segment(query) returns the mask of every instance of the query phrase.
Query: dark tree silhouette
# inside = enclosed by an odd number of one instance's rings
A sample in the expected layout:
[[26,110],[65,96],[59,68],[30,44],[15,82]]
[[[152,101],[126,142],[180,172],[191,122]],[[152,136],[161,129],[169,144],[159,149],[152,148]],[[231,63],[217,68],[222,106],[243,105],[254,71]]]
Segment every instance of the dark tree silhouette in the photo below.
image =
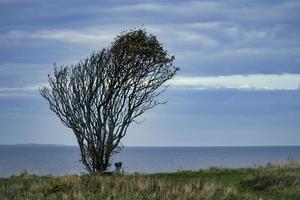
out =
[[164,102],[157,101],[157,97],[166,90],[165,82],[173,77],[179,68],[173,65],[174,56],[169,56],[167,52],[163,48],[154,35],[148,33],[143,29],[138,29],[122,33],[112,42],[110,46],[92,54],[92,55],[76,64],[59,67],[55,66],[53,75],[48,75],[49,86],[43,86],[40,90],[41,95],[48,101],[51,110],[59,117],[63,124],[72,129],[77,139],[81,153],[81,161],[89,172],[99,171],[100,172],[104,171],[108,168],[111,156],[119,150],[121,145],[120,140],[125,136],[128,126],[146,111]]

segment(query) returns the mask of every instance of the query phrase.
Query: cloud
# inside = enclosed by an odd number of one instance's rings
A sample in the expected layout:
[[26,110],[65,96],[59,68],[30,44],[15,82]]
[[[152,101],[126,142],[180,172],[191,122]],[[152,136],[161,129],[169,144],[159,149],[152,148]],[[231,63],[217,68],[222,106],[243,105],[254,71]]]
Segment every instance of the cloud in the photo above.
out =
[[27,91],[38,90],[39,88],[42,84],[40,85],[31,86],[17,87],[0,87],[0,92],[11,91]]
[[212,11],[217,9],[221,7],[222,3],[203,1],[202,2],[196,1],[189,1],[191,2],[177,3],[179,2],[173,3],[174,2],[162,3],[140,3],[127,5],[123,5],[114,7],[107,12],[118,12],[116,13],[123,12],[127,12],[131,13],[139,11],[142,12],[144,11],[159,12],[170,14],[170,13],[183,14],[190,14],[202,12]]
[[57,30],[51,31],[53,30],[49,30],[47,31],[40,31],[31,35],[32,39],[33,38],[52,39],[66,42],[75,43],[84,43],[82,44],[91,43],[104,43],[102,42],[108,43],[113,38],[115,33],[111,31],[98,31],[84,32],[68,30]]
[[182,51],[175,53],[176,57],[177,65],[183,69],[181,73],[185,75],[212,75],[216,76],[219,75],[246,74],[281,74],[285,73],[289,74],[299,74],[300,70],[299,66],[300,62],[299,57],[300,53],[299,48],[274,48],[254,47],[248,48],[229,48],[219,49],[212,51],[207,51],[197,49],[190,51]]
[[272,74],[267,75],[265,74],[253,74],[251,75],[239,75],[219,76],[215,76],[181,77],[177,77],[170,81],[169,80],[169,84],[174,87],[180,87],[202,89],[227,89],[250,90],[295,90],[299,89],[300,81],[300,74],[284,74],[280,75]]
[[195,29],[206,30],[215,30],[221,27],[223,25],[219,22],[213,21],[215,22],[196,22],[188,24],[187,26]]
[[17,2],[15,3],[26,2],[31,2],[35,0],[0,0],[0,3],[14,3]]
[[113,7],[113,8],[108,11],[110,12],[126,12],[143,11],[164,11],[167,5],[160,4],[148,3],[144,3],[142,4],[136,4],[128,5]]
[[253,30],[243,33],[246,35],[244,36],[250,39],[259,39],[264,38],[268,36],[268,33],[264,31],[260,31]]
[[[168,82],[172,89],[183,89],[181,88],[190,89],[213,90],[218,89],[227,90],[225,89],[242,90],[261,90],[265,91],[284,90],[298,90],[300,85],[300,74],[283,74],[279,75],[273,74],[265,75],[267,74],[254,74],[250,75],[239,75],[217,76],[196,76],[192,77],[182,76],[178,76]],[[39,84],[16,87],[0,87],[0,95],[4,96],[15,95],[27,95],[37,94],[38,89],[43,85],[47,85],[47,83],[37,83]]]
[[271,4],[258,4],[254,2],[255,4],[256,5],[249,6],[243,5],[245,6],[240,6],[237,10],[236,7],[232,9],[226,9],[225,12],[227,16],[231,18],[234,17],[239,16],[239,20],[243,20],[251,22],[255,22],[259,23],[270,22],[285,20],[294,18],[296,16],[294,12],[298,10],[300,8],[300,4],[299,2],[291,1],[285,1],[283,2]]
[[180,15],[181,18],[186,18],[190,16],[198,16],[198,19],[203,20],[211,19],[216,20],[222,20],[240,22],[248,22],[248,25],[244,24],[246,26],[251,26],[256,23],[262,26],[267,25],[264,23],[271,23],[267,26],[271,26],[274,21],[288,20],[293,19],[290,17],[297,17],[296,12],[300,8],[300,3],[295,1],[275,2],[268,2],[268,3],[253,1],[245,3],[237,1],[224,1],[220,2],[214,1],[173,1],[175,2],[166,1],[163,3],[159,2],[155,3],[134,3],[114,6],[106,12],[131,15],[141,12],[148,12],[156,14],[160,14],[160,16]]
[[33,39],[37,39],[56,40],[65,42],[82,44],[99,43],[103,43],[103,42],[107,43],[112,40],[112,38],[116,35],[115,31],[111,31],[89,30],[78,31],[74,30],[67,30],[61,29],[59,30],[50,30],[30,31],[32,32],[26,31],[9,31],[9,32],[5,34],[1,34],[0,37],[6,39],[14,38],[19,39],[24,39],[28,38]]
[[[170,53],[176,55],[176,61],[182,68],[181,75],[218,75],[241,74],[255,74],[300,73],[299,51],[300,47],[299,32],[299,20],[294,16],[300,4],[294,1],[280,2],[263,2],[253,1],[245,3],[230,0],[221,2],[215,1],[154,1],[150,2],[124,1],[116,3],[101,3],[76,1],[68,4],[68,10],[64,10],[65,2],[51,2],[47,0],[36,2],[32,5],[19,7],[17,5],[9,7],[10,13],[3,8],[2,12],[9,17],[1,17],[7,21],[0,20],[3,24],[0,31],[0,40],[2,47],[0,51],[0,61],[4,63],[21,62],[51,64],[55,62],[61,63],[70,60],[78,60],[83,58],[91,52],[109,44],[115,36],[123,30],[136,26],[143,27],[158,36],[159,40]],[[265,20],[264,15],[268,16]]]
[[218,47],[218,42],[214,39],[208,36],[208,35],[196,33],[197,32],[190,32],[187,31],[183,32],[178,32],[178,37],[182,39],[182,41],[195,44],[205,48],[214,48]]
[[46,85],[41,83],[42,84],[31,85],[16,87],[0,87],[0,97],[18,96],[37,96],[39,88],[43,85]]
[[[154,132],[162,139],[175,134],[179,145],[182,140],[182,131],[187,128],[193,139],[188,143],[201,141],[205,144],[214,144],[215,139],[223,137],[226,128],[226,134],[235,133],[231,138],[238,138],[252,144],[268,143],[279,144],[288,139],[292,143],[299,140],[293,134],[299,136],[299,101],[300,93],[298,87],[300,80],[300,25],[300,2],[295,0],[277,1],[238,1],[234,0],[220,1],[187,1],[173,0],[161,1],[157,0],[149,1],[124,0],[120,1],[77,1],[65,0],[61,1],[39,0],[0,0],[0,112],[3,132],[7,132],[13,143],[21,134],[26,138],[34,137],[38,141],[45,141],[45,133],[53,136],[53,141],[69,143],[70,139],[63,139],[60,134],[55,135],[51,133],[64,133],[65,129],[54,129],[56,122],[50,123],[51,128],[38,138],[33,134],[45,131],[45,125],[49,124],[49,109],[38,93],[39,84],[47,81],[47,74],[52,72],[52,63],[69,64],[87,56],[93,51],[109,44],[115,36],[124,30],[134,27],[143,27],[157,36],[169,53],[176,56],[176,65],[182,67],[178,77],[169,82],[171,86],[166,97],[171,99],[166,106],[158,107],[152,120],[153,124],[145,128],[130,132],[143,133],[149,129],[149,136]],[[15,120],[20,111],[25,115],[17,121],[18,126],[11,126],[10,122]],[[137,145],[143,140],[144,134],[140,138],[134,137]],[[41,111],[43,114],[35,118],[27,118]],[[160,141],[154,140],[144,145],[153,145]],[[40,116],[46,117],[44,121],[35,121],[43,119]],[[40,129],[36,129],[36,124],[40,124]],[[269,139],[262,140],[267,134]],[[9,141],[3,137],[3,143]],[[274,138],[278,142],[269,142]],[[167,119],[167,115],[175,118]],[[158,131],[152,131],[155,126]]]

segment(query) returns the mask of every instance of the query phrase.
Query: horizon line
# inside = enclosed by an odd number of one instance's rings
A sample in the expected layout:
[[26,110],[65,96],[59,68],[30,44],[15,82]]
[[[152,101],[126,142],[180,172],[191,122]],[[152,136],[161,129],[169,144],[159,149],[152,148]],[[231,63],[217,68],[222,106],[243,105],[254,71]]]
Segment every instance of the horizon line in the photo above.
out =
[[[176,146],[164,145],[166,146],[160,145],[156,146],[146,145],[144,146],[140,145],[124,145],[124,147],[142,147],[140,148],[149,147],[157,148],[164,147],[170,148],[175,147],[181,148],[190,147],[297,147],[299,146],[300,148],[300,144],[276,144],[274,145],[198,145],[200,146],[191,145],[183,146],[185,145]],[[74,147],[78,147],[78,145],[72,144],[56,144],[34,143],[17,143],[13,144],[0,144],[0,146],[63,146]]]

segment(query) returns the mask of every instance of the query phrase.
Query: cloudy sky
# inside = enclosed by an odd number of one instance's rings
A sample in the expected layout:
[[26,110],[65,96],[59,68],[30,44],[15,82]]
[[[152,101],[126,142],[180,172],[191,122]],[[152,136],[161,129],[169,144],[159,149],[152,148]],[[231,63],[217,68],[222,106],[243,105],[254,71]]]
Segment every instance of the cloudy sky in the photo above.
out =
[[146,121],[141,125],[133,124],[123,142],[124,145],[146,146],[195,146],[234,145],[300,145],[300,139],[300,6],[300,2],[296,0],[267,0],[239,1],[235,0],[219,1],[176,1],[172,0],[162,1],[154,0],[150,1],[120,0],[109,1],[73,0],[56,1],[44,0],[0,0],[0,144],[28,143],[77,144],[71,131],[61,125],[60,121],[49,110],[45,101],[39,96],[37,88],[47,81],[47,74],[53,70],[53,62],[59,65],[73,63],[88,56],[92,51],[108,46],[115,36],[124,30],[136,27],[143,28],[157,36],[169,53],[176,55],[176,65],[182,67],[177,77],[169,82],[170,88],[162,98],[168,100],[168,104],[156,108],[145,115]]

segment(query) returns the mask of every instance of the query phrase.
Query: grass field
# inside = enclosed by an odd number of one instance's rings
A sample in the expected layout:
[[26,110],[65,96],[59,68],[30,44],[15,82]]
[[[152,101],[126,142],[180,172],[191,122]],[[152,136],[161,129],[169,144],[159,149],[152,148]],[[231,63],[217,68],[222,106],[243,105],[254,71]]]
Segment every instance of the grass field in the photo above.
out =
[[37,176],[24,173],[18,176],[14,176],[0,179],[0,200],[13,199],[118,199],[122,200],[151,199],[179,199],[222,200],[245,199],[249,200],[256,199],[263,200],[276,199],[289,199],[300,200],[300,165],[295,163],[290,163],[285,165],[269,165],[265,167],[257,168],[226,169],[212,168],[208,170],[190,171],[181,171],[174,173],[148,174],[122,174],[109,176],[97,174],[89,175],[72,175],[56,177],[48,176]]

